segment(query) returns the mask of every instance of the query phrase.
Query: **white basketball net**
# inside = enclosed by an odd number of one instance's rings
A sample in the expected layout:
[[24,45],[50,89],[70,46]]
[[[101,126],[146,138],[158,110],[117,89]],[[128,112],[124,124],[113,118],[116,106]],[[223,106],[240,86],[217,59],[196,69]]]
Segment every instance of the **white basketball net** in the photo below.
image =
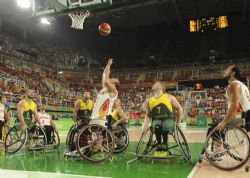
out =
[[83,30],[83,25],[86,18],[90,15],[90,11],[87,10],[87,11],[79,13],[70,13],[69,16],[72,20],[72,23],[71,28],[76,29]]

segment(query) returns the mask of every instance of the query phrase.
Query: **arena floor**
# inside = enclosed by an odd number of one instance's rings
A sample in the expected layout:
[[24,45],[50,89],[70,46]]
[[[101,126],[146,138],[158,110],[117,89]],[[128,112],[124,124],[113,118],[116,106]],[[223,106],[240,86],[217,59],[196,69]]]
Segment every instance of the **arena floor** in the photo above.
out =
[[101,164],[92,164],[78,160],[64,158],[63,153],[65,142],[66,132],[61,132],[60,135],[62,142],[59,151],[49,151],[32,153],[25,151],[20,152],[15,155],[7,155],[2,149],[1,153],[0,166],[1,169],[0,176],[6,178],[12,178],[16,176],[19,178],[54,178],[61,177],[66,178],[89,177],[119,177],[123,178],[134,177],[143,177],[145,178],[150,177],[155,177],[192,178],[204,178],[211,177],[215,178],[228,177],[226,178],[235,177],[246,178],[250,175],[244,171],[244,167],[233,172],[223,172],[205,163],[201,165],[196,163],[202,149],[204,138],[205,140],[206,129],[183,129],[188,141],[192,155],[193,164],[188,164],[179,159],[175,160],[156,160],[153,162],[145,162],[137,161],[127,164],[127,161],[132,160],[136,156],[133,154],[141,133],[140,128],[133,128],[129,129],[130,137],[130,144],[127,152],[119,154],[113,155],[112,162],[111,160]]

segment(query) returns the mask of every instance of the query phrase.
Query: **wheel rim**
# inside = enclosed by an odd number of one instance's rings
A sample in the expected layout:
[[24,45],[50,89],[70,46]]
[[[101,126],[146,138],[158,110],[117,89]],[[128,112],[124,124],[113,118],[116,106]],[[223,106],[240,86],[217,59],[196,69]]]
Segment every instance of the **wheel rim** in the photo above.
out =
[[5,148],[6,152],[11,153],[15,153],[22,149],[25,144],[27,140],[27,130],[23,131],[20,129],[16,127],[12,127],[8,132],[5,139]]
[[182,152],[187,160],[188,161],[192,160],[191,159],[191,155],[190,151],[189,146],[185,137],[182,131],[178,126],[176,129],[176,132],[178,143],[182,151]]
[[237,126],[227,125],[224,130],[220,132],[214,132],[210,133],[207,139],[206,143],[206,147],[205,151],[207,158],[211,164],[220,169],[225,170],[233,170],[238,168],[244,165],[248,159],[249,155],[249,138],[247,134],[247,133]]
[[70,136],[73,129],[74,129],[74,125],[72,126],[71,127],[67,135],[66,140],[66,145],[69,145],[69,136]]
[[150,152],[151,151],[150,148],[152,143],[153,135],[151,129],[152,128],[148,128],[142,135],[139,142],[137,146],[136,152],[137,158],[140,158],[144,156]]
[[81,158],[91,162],[100,162],[104,161],[109,158],[112,154],[114,150],[114,139],[110,131],[101,125],[91,124],[90,125],[83,127],[80,131],[77,137],[77,150]]
[[60,143],[60,138],[58,132],[53,131],[52,134],[52,138],[53,148],[56,149],[59,147]]
[[36,127],[34,133],[29,133],[29,134],[32,138],[29,143],[29,145],[28,149],[31,150],[43,150],[45,147],[47,143],[47,140],[46,135],[43,129],[37,126],[34,127]]
[[123,130],[113,133],[113,134],[115,137],[116,143],[116,147],[114,151],[114,153],[119,153],[127,149],[127,148],[129,144],[129,137],[128,133],[125,129],[121,129]]

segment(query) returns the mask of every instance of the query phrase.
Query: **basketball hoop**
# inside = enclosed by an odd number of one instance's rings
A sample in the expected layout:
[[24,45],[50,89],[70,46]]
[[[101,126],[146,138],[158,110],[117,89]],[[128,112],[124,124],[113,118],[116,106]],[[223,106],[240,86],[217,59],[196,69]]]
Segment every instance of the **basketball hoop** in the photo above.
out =
[[88,10],[84,12],[74,13],[72,13],[68,14],[71,19],[72,19],[72,23],[71,28],[76,29],[83,30],[83,25],[86,18],[90,16],[90,11]]

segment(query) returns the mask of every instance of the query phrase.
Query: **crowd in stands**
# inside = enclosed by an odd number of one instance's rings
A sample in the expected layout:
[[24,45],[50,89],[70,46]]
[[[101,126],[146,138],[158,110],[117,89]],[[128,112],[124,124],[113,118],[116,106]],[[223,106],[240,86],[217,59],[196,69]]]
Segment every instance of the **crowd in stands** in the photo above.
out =
[[61,45],[57,45],[46,42],[40,41],[39,43],[29,42],[25,42],[25,40],[20,40],[16,37],[12,36],[0,29],[0,50],[4,51],[15,52],[26,55],[28,58],[28,60],[33,60],[31,61],[37,63],[41,64],[60,69],[66,68],[69,69],[73,69],[78,66],[79,60],[79,53],[75,51],[70,47],[65,46]]
[[[35,89],[37,94],[36,99],[40,102],[55,106],[73,106],[76,99],[81,95],[84,90],[84,86],[83,83],[75,82],[70,83],[63,87],[56,85],[38,72],[12,69],[7,72],[0,72],[0,92],[4,93],[7,99],[11,99],[12,102],[17,103],[22,98],[26,88],[31,87]],[[187,40],[182,41],[170,40],[165,47],[163,55],[150,53],[150,56],[145,56],[145,49],[137,51],[131,51],[131,53],[127,53],[121,50],[110,49],[110,51],[102,50],[97,50],[91,49],[89,52],[93,61],[98,61],[96,64],[104,66],[108,57],[116,59],[112,67],[117,68],[142,67],[148,66],[148,64],[156,65],[166,64],[166,59],[172,63],[177,63],[184,58],[186,62],[192,62],[197,56],[199,49],[194,43]],[[67,68],[68,69],[73,69],[79,66],[80,60],[80,53],[71,48],[66,46],[47,43],[42,41],[37,43],[21,40],[7,33],[0,29],[0,50],[5,51],[21,53],[30,56],[29,60],[34,60],[34,62],[38,63],[59,69]],[[225,88],[216,86],[214,88],[206,89],[207,95],[206,101],[203,101],[197,105],[198,102],[194,103],[188,114],[192,117],[196,117],[199,113],[199,107],[203,108],[206,116],[215,118],[225,115],[227,108],[227,104],[225,96]],[[136,87],[128,89],[123,89],[119,92],[119,96],[124,104],[125,110],[136,111],[143,113],[146,99],[148,99],[150,95],[150,89],[145,87]],[[231,39],[232,45],[228,47],[232,53],[228,53],[230,57],[240,57],[242,58],[250,56],[249,50],[250,39],[247,37],[238,41],[233,38]],[[176,70],[173,74],[175,80],[188,80],[193,74],[191,70]],[[169,93],[177,97],[178,100],[184,108],[185,100],[183,94],[174,91]],[[152,49],[151,52],[157,53],[161,53],[163,48],[158,50]],[[243,53],[241,49],[249,49]],[[206,66],[208,67],[207,71],[210,71],[210,66]],[[162,56],[158,59],[156,59],[157,56]],[[148,79],[146,74],[144,78]],[[210,76],[212,72],[208,72]],[[132,79],[129,77],[128,81]]]
[[[190,65],[198,64],[201,62],[211,62],[208,54],[210,49],[202,50],[201,47],[201,41],[200,37],[192,39],[188,36],[180,40],[171,40],[149,41],[145,44],[141,44],[141,48],[133,49],[135,48],[129,48],[129,52],[122,48],[106,48],[95,49],[89,48],[88,50],[89,59],[85,61],[86,54],[81,54],[82,52],[66,45],[55,43],[51,43],[47,41],[41,41],[37,42],[20,39],[18,36],[12,35],[0,28],[0,50],[19,53],[28,56],[28,60],[32,60],[34,62],[59,69],[78,69],[82,64],[82,56],[85,62],[83,66],[97,67],[104,66],[106,62],[107,58],[111,57],[115,59],[114,68],[122,68],[155,67],[161,67],[164,65],[168,66],[179,65],[183,65],[184,63]],[[241,35],[230,37],[229,35],[227,38],[230,43],[227,47],[226,53],[220,53],[220,58],[217,58],[212,61],[218,62],[224,59],[234,59],[250,57],[249,48],[250,40],[249,36]],[[176,73],[176,79],[185,80],[190,79],[191,75],[191,72],[185,72],[181,71]],[[216,56],[219,52],[214,49]],[[202,57],[202,60],[198,59]]]
[[[25,92],[26,88],[31,88],[35,89],[36,93],[36,95],[35,99],[37,102],[41,102],[45,103],[49,105],[58,106],[73,106],[74,104],[75,99],[76,95],[72,94],[71,93],[68,87],[63,90],[58,89],[57,90],[55,85],[51,83],[49,83],[50,80],[33,71],[30,73],[22,69],[9,69],[5,67],[1,66],[0,79],[0,89],[2,93],[4,93],[5,97],[8,99],[12,102],[17,103],[23,96]],[[2,71],[3,70],[7,70],[8,72],[9,73]]]
[[[56,106],[74,106],[74,102],[80,97],[84,90],[84,87],[82,83],[76,82],[70,83],[64,87],[57,88],[59,84],[55,84],[51,82],[51,80],[33,71],[30,73],[22,69],[9,69],[1,65],[0,82],[0,91],[3,92],[7,99],[12,102],[16,103],[21,100],[25,92],[25,89],[29,87],[34,88],[36,92],[35,100],[49,105]],[[119,97],[124,104],[124,109],[131,111],[144,112],[145,102],[151,95],[150,92],[150,88],[139,87],[135,87],[130,89],[124,89],[119,90]],[[182,105],[184,104],[184,100],[178,93],[174,92],[169,92],[174,95],[175,95]],[[97,91],[91,90],[92,96],[94,98]],[[8,73],[3,71],[7,69]]]
[[147,94],[149,94],[149,90],[145,88],[136,88],[136,87],[131,89],[125,90],[124,89],[121,93],[120,91],[120,97],[123,104],[124,102],[124,107],[129,110],[137,110],[143,108],[143,104],[145,101]]

